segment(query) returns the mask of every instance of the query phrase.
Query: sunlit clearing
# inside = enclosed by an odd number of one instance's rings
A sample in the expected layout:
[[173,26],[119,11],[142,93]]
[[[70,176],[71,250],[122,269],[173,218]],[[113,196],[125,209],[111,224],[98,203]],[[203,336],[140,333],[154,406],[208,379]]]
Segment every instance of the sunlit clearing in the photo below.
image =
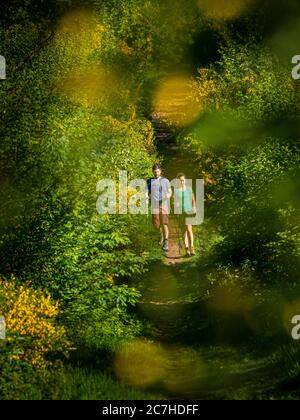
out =
[[123,346],[116,356],[114,366],[115,372],[119,380],[129,385],[143,388],[156,383],[162,379],[165,373],[166,357],[163,349],[158,345],[146,340],[136,340]]
[[205,366],[198,352],[190,348],[179,347],[175,347],[168,352],[167,374],[164,383],[164,384],[167,389],[176,394],[189,393],[195,392],[203,383],[205,372]]
[[87,106],[105,104],[105,101],[109,99],[113,94],[117,86],[117,76],[109,69],[104,66],[95,64],[91,66],[84,66],[74,71],[70,71],[68,75],[57,83],[58,90],[69,98],[68,99],[76,103]]
[[194,80],[188,76],[182,75],[180,76],[174,76],[164,80],[160,84],[155,94],[153,106],[154,108],[154,115],[157,119],[161,119],[171,125],[178,126],[184,126],[190,124],[195,121],[203,109],[203,104],[197,96],[197,92]]
[[65,15],[61,20],[58,25],[55,37],[56,42],[58,47],[60,47],[66,56],[65,58],[72,57],[75,61],[87,58],[95,49],[99,49],[101,47],[102,35],[105,30],[104,26],[96,19],[92,12],[85,10],[77,10]]
[[264,302],[256,305],[253,309],[245,314],[245,320],[248,326],[255,334],[260,335],[266,337],[271,337],[281,333],[283,329],[281,317],[282,311],[286,304],[284,299],[281,295],[274,291],[270,291],[269,293],[264,295]]
[[252,2],[252,0],[198,0],[199,7],[205,16],[212,19],[223,20],[231,20],[238,17],[244,13]]

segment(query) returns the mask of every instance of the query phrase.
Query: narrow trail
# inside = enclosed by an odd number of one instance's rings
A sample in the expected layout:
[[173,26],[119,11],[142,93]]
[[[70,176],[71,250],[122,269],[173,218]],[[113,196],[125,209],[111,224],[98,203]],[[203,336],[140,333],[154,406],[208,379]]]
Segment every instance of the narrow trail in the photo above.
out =
[[169,250],[166,255],[165,258],[164,263],[167,265],[181,264],[184,260],[183,258],[182,245],[180,229],[177,222],[175,217],[171,215],[170,219],[169,228]]
[[[186,173],[187,177],[192,179],[196,177],[196,172],[192,158],[192,156],[181,150],[176,143],[176,133],[169,130],[157,120],[153,122],[156,129],[156,137],[158,150],[164,159],[163,172],[166,177],[171,180],[175,178],[179,172]],[[168,265],[180,264],[184,262],[184,253],[182,235],[175,216],[171,214],[169,228],[169,251],[166,255],[164,263]]]
[[[201,261],[197,256],[193,258],[185,258],[180,251],[178,230],[175,217],[170,217],[170,249],[161,263],[157,263],[150,267],[149,273],[143,278],[136,281],[134,285],[141,293],[142,297],[138,307],[138,313],[141,318],[152,323],[146,336],[167,350],[168,358],[166,379],[158,385],[158,390],[168,398],[197,399],[256,398],[257,394],[267,392],[277,386],[282,376],[270,362],[268,345],[257,351],[257,340],[255,336],[249,340],[249,332],[243,320],[237,315],[219,313],[211,310],[207,302],[207,293],[209,286],[206,274],[211,268],[201,267]],[[157,126],[158,149],[164,159],[164,175],[170,179],[174,178],[178,172],[183,171],[191,179],[196,178],[194,158],[178,148],[172,135],[162,127]]]

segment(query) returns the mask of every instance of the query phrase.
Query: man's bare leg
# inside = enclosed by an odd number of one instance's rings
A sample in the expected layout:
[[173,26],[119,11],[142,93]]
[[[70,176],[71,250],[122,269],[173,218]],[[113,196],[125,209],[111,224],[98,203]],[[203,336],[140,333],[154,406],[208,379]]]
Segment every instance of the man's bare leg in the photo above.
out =
[[164,237],[164,231],[163,227],[160,227],[159,232],[160,230],[160,244],[162,247],[165,238]]
[[163,225],[163,229],[164,241],[163,250],[167,252],[169,249],[168,241],[169,237],[169,230],[168,225],[163,224],[165,225]]
[[169,238],[169,229],[168,225],[163,225],[163,234],[164,240],[168,240]]

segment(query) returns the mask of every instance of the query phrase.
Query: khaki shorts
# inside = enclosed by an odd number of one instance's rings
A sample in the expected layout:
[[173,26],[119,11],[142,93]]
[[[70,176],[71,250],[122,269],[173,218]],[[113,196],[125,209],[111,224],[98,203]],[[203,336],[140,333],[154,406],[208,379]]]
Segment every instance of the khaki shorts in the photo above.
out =
[[158,230],[164,225],[168,225],[169,223],[169,211],[167,208],[160,206],[159,208],[159,212],[158,214],[157,210],[155,214],[152,214],[152,219],[154,227]]

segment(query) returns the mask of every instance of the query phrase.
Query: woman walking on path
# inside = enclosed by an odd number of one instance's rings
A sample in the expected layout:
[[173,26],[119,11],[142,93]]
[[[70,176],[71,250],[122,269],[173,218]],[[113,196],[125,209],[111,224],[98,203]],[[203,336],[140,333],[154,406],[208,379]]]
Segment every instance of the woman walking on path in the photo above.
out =
[[186,218],[196,215],[196,202],[194,194],[191,186],[186,185],[186,175],[180,172],[177,176],[180,182],[180,188],[176,189],[175,190],[174,198],[175,202],[175,207],[178,218],[179,225],[184,237],[184,241],[186,253],[187,256],[195,256],[194,239],[192,225],[186,223]]

